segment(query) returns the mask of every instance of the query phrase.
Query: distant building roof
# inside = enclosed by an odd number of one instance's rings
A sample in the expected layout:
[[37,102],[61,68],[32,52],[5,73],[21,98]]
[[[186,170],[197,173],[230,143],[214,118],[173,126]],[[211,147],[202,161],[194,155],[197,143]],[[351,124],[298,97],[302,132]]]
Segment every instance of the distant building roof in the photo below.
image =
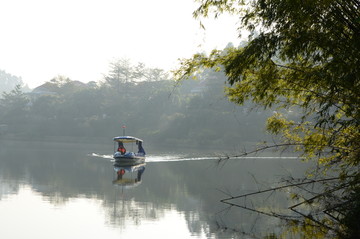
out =
[[33,89],[31,93],[34,94],[38,95],[49,94],[58,94],[66,92],[76,92],[76,91],[94,87],[93,84],[86,84],[82,82],[78,81],[70,81],[60,86],[58,84],[51,82],[47,82]]
[[57,85],[54,84],[49,82],[47,82],[33,89],[31,93],[39,94],[44,93],[56,93],[57,89],[58,89]]

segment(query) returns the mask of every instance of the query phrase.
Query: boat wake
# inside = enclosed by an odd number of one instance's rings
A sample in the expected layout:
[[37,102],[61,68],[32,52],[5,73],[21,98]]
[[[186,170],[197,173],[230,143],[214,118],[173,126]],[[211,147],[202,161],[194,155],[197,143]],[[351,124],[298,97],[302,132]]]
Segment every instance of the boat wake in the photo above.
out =
[[104,155],[95,153],[91,153],[90,155],[89,153],[89,156],[101,158],[108,159],[113,159],[113,156],[111,155]]
[[[175,155],[153,155],[147,156],[145,161],[148,163],[155,162],[170,162],[187,161],[208,160],[219,160],[224,158],[224,156],[214,156],[194,157],[182,155],[178,155],[174,154]],[[282,158],[287,159],[296,159],[299,157],[273,157],[253,156],[249,156],[245,157],[240,157],[237,159],[278,159]],[[106,159],[110,159],[110,161],[114,161],[113,156],[114,155],[105,155],[94,153],[93,153],[89,156]],[[229,157],[229,159],[233,159],[233,157]]]
[[205,160],[211,160],[218,159],[218,157],[190,157],[182,155],[160,155],[156,156],[156,155],[154,156],[150,156],[146,158],[146,161],[149,162],[171,162],[186,161]]
[[[153,156],[148,156],[146,157],[146,161],[147,163],[154,162],[173,162],[182,161],[201,160],[209,160],[220,159],[217,157],[187,157],[183,155],[151,155]],[[95,157],[105,159],[109,159],[112,161],[114,161],[113,155],[106,155],[94,153],[92,153],[88,156]]]

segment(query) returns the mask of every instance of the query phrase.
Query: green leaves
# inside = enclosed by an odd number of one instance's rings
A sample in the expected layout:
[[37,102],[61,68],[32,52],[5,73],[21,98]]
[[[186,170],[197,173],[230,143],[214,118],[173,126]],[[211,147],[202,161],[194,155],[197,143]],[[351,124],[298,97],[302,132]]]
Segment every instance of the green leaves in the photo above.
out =
[[[268,131],[281,137],[282,145],[293,145],[295,150],[302,151],[305,158],[318,160],[318,167],[316,176],[322,173],[339,175],[340,185],[352,185],[348,192],[359,191],[360,185],[355,179],[359,177],[360,147],[360,6],[360,0],[319,0],[315,1],[305,0],[255,0],[247,3],[228,0],[203,0],[193,15],[208,17],[210,13],[217,15],[226,12],[238,15],[241,22],[239,29],[247,29],[250,33],[248,45],[237,48],[228,48],[221,52],[213,52],[209,56],[197,54],[191,59],[184,60],[179,72],[178,78],[189,78],[205,68],[223,68],[230,86],[225,90],[230,100],[243,105],[248,99],[265,108],[274,108],[283,114],[277,113],[268,119],[267,124]],[[304,225],[314,225],[318,227],[333,228],[338,235],[352,231],[351,227],[338,230],[340,221],[335,216],[329,217],[324,216],[323,220],[315,221],[310,214],[304,221]],[[324,189],[327,194],[340,197],[344,204],[356,198],[359,194],[344,194],[340,196],[329,186]],[[336,211],[338,206],[324,198],[319,198],[318,202],[326,207],[326,214]],[[285,117],[294,106],[303,113],[296,119],[289,120]],[[342,212],[347,215],[348,208]]]

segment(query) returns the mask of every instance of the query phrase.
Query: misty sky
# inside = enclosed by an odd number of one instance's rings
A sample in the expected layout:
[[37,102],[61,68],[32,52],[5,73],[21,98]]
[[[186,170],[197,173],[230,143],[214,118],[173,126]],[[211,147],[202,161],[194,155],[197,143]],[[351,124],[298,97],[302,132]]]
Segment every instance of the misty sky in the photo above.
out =
[[1,31],[0,46],[0,69],[13,75],[20,76],[24,82],[33,88],[58,75],[63,75],[71,79],[85,82],[100,80],[108,71],[109,62],[121,58],[131,59],[133,63],[142,62],[149,67],[156,67],[169,70],[174,68],[178,58],[190,57],[193,53],[207,51],[213,48],[223,49],[229,42],[238,43],[235,18],[223,17],[216,21],[210,20],[205,21],[206,31],[200,29],[198,20],[193,19],[192,14],[197,5],[191,0],[98,0],[0,0],[0,27]]

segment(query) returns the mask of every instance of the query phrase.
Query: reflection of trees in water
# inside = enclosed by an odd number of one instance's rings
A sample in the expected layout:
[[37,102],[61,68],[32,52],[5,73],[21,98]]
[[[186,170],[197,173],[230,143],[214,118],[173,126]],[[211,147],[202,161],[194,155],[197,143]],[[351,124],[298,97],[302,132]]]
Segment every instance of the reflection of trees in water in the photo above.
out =
[[[33,190],[40,193],[46,201],[56,205],[63,205],[72,198],[91,198],[101,200],[108,224],[113,226],[122,228],[129,224],[140,225],[145,220],[160,220],[165,217],[168,212],[175,210],[186,220],[189,230],[196,235],[203,233],[217,238],[224,234],[236,235],[243,231],[260,231],[275,228],[277,221],[239,210],[229,209],[219,201],[231,195],[239,195],[266,188],[283,175],[284,170],[287,175],[302,174],[301,164],[283,159],[249,159],[229,162],[220,167],[213,161],[206,160],[192,161],[148,163],[140,185],[123,191],[111,183],[116,176],[112,163],[106,160],[88,156],[89,152],[94,152],[93,146],[80,144],[61,144],[40,142],[36,143],[22,141],[6,145],[3,141],[0,147],[6,147],[8,150],[0,150],[0,180],[13,183],[9,186],[16,191],[21,184],[31,185]],[[280,193],[276,195],[263,195],[257,198],[246,198],[245,203],[269,210],[269,208],[277,209],[287,207],[288,203]],[[254,228],[254,222],[260,222]]]
[[274,215],[280,215],[280,213],[285,213],[290,205],[287,192],[277,192],[269,191],[261,193],[257,193],[257,188],[253,187],[251,192],[245,193],[246,191],[240,192],[241,196],[239,198],[238,194],[224,194],[221,202],[224,203],[224,210],[219,213],[216,218],[219,230],[231,231],[248,235],[266,235],[270,233],[278,233],[281,226],[280,223],[280,217],[268,217]]
[[[217,167],[215,162],[208,161],[174,162],[154,164],[147,164],[146,177],[143,181],[142,185],[134,189],[127,190],[121,199],[121,191],[117,190],[117,197],[120,201],[115,204],[116,210],[114,208],[114,199],[106,204],[107,215],[111,218],[111,224],[125,226],[125,221],[131,221],[135,224],[140,223],[142,219],[152,219],[157,220],[163,218],[169,209],[174,209],[184,216],[190,232],[199,235],[205,233],[208,237],[220,238],[221,236],[234,237],[241,235],[245,232],[258,235],[277,232],[280,227],[280,221],[276,218],[267,217],[251,211],[228,207],[219,201],[232,195],[254,192],[277,185],[273,182],[279,181],[283,175],[275,172],[280,172],[286,159],[263,159],[261,160],[242,160],[238,162],[232,162],[222,167]],[[240,204],[270,213],[285,209],[290,205],[286,197],[292,192],[287,192],[272,194],[271,192],[252,197],[240,198],[232,202],[235,204]],[[301,174],[302,170],[296,162],[289,162],[286,171],[287,175]]]
[[130,224],[137,225],[141,225],[143,220],[158,220],[162,218],[166,214],[167,209],[160,207],[157,205],[149,203],[144,203],[135,201],[135,199],[126,199],[122,198],[118,195],[116,199],[112,201],[104,201],[103,205],[108,219],[108,223],[116,227],[124,228]]
[[[340,202],[339,198],[344,191],[341,185],[336,184],[337,177],[319,177],[316,179],[296,179],[291,177],[283,180],[278,186],[234,196],[229,196],[221,201],[230,206],[252,214],[257,215],[262,218],[266,218],[270,221],[277,221],[273,230],[274,235],[278,235],[284,225],[294,226],[299,225],[305,227],[302,221],[304,217],[313,224],[305,226],[314,231],[309,232],[311,233],[315,232],[319,235],[330,235],[332,228],[326,225],[327,220],[322,220],[323,217],[330,217],[336,220],[336,216],[342,213],[336,209],[328,210],[327,205],[323,205],[316,201],[320,198],[324,198],[328,202]],[[330,185],[339,187],[335,191],[323,193]],[[296,231],[291,229],[284,233],[285,238],[287,233],[293,233]],[[307,232],[301,232],[307,239]],[[266,199],[266,202],[261,202],[259,199]],[[322,227],[328,228],[326,231],[321,230]],[[271,222],[264,225],[271,225]]]
[[[227,162],[223,167],[213,165],[212,169],[208,163],[207,167],[200,167],[204,164],[200,162],[192,162],[193,169],[192,173],[187,175],[188,182],[197,182],[187,184],[189,193],[195,197],[198,195],[203,201],[201,202],[202,212],[198,221],[206,221],[211,232],[219,235],[224,233],[238,235],[242,235],[243,232],[260,235],[275,232],[280,228],[280,220],[276,218],[268,217],[246,210],[233,207],[236,205],[242,205],[271,213],[281,211],[289,207],[288,194],[291,192],[280,192],[274,193],[270,192],[250,197],[244,197],[235,199],[231,202],[235,204],[229,207],[218,202],[223,199],[234,196],[255,192],[279,185],[277,182],[281,181],[283,177],[290,176],[295,177],[302,174],[307,166],[300,162],[290,159],[274,159],[239,159],[236,161]],[[180,164],[178,169],[181,171],[186,170],[185,164]],[[203,190],[200,188],[212,188],[212,190]],[[202,178],[205,180],[196,180]]]
[[[4,197],[8,196],[9,195],[16,194],[19,190],[19,184],[16,182],[4,180],[0,176],[0,200]],[[0,174],[1,176],[1,171]]]

